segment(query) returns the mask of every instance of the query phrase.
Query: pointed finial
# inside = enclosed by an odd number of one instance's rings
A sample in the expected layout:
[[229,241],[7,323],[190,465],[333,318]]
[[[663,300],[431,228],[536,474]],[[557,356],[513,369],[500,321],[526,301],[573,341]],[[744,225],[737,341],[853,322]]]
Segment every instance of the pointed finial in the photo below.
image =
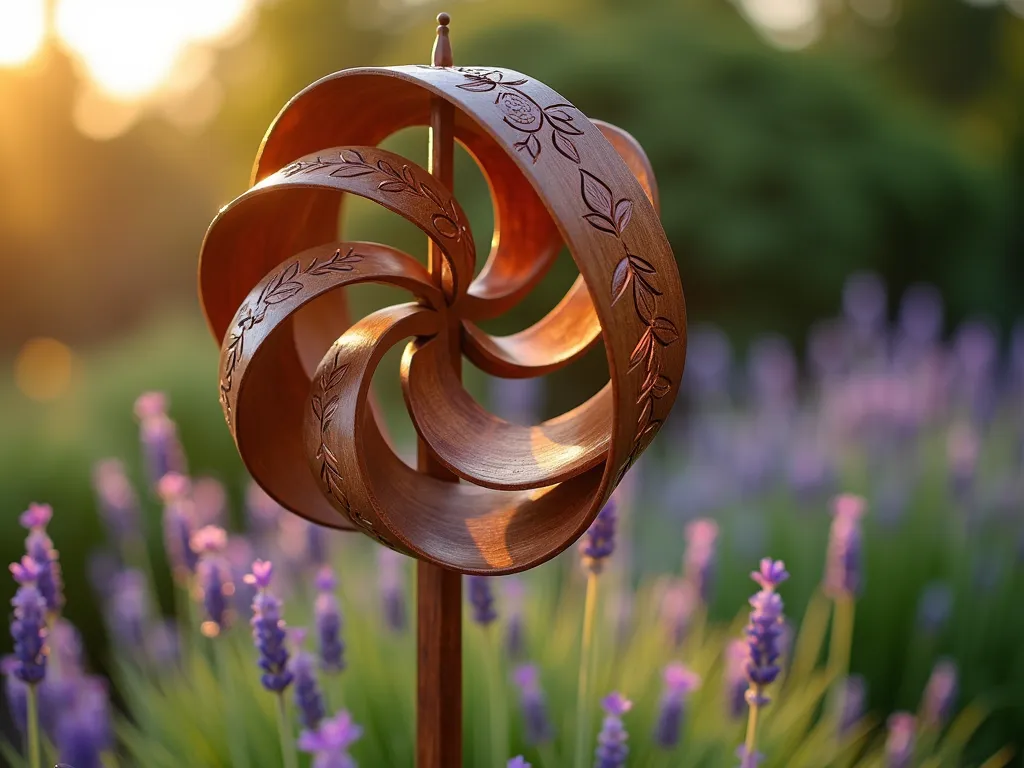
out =
[[432,55],[432,65],[436,67],[449,67],[453,66],[453,57],[449,34],[448,26],[450,22],[450,18],[449,14],[443,12],[438,14],[437,18],[438,26],[436,31],[437,35],[433,46]]

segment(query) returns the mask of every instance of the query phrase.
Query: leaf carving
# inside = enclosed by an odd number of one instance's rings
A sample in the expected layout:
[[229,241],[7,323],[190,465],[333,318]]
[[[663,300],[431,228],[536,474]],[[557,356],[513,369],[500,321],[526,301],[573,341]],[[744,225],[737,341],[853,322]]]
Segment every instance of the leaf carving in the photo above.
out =
[[468,82],[460,84],[456,87],[471,92],[485,92],[490,91],[496,88],[497,84],[488,78],[479,76],[468,75],[466,76],[473,78]]
[[450,239],[456,239],[459,234],[459,228],[451,218],[444,214],[434,214],[432,217],[432,222],[436,231],[444,237]]
[[408,188],[404,181],[398,180],[389,180],[387,181],[383,181],[378,184],[378,189],[382,191],[393,192],[400,192]]
[[639,271],[654,275],[655,271],[654,266],[644,259],[631,253],[628,257],[632,266]]
[[663,316],[655,317],[652,327],[654,335],[663,346],[667,346],[678,340],[679,336],[679,331],[671,320]]
[[614,211],[614,218],[616,230],[619,235],[623,232],[630,221],[633,209],[633,203],[628,199],[622,198],[616,205]]
[[347,163],[342,165],[330,173],[330,177],[341,178],[353,178],[370,174],[374,172],[370,166],[350,164]]
[[579,154],[574,142],[557,129],[552,129],[552,142],[555,148],[558,152],[578,165],[581,162]]
[[589,213],[582,216],[590,225],[599,230],[611,234],[617,234],[612,221],[602,214],[594,213]]
[[671,383],[669,379],[663,375],[659,375],[652,386],[651,391],[654,397],[659,399],[668,394],[671,388]]
[[419,189],[422,194],[429,199],[439,208],[443,209],[444,207],[443,203],[439,195],[429,186],[421,182],[419,185]]
[[340,155],[343,162],[353,164],[365,164],[365,160],[363,156],[359,151],[351,149],[345,149],[341,151]]
[[581,168],[581,192],[584,202],[590,210],[606,219],[610,224],[613,220],[613,198],[609,187],[601,180],[591,173]]
[[377,166],[381,171],[387,175],[397,179],[399,176],[398,172],[386,160],[382,159],[377,161]]
[[612,306],[619,300],[628,288],[633,275],[627,256],[618,262],[613,273],[611,286],[612,300]]
[[545,109],[544,112],[553,128],[560,133],[576,136],[582,135],[583,131],[573,124],[573,117],[565,108],[556,105]]
[[649,350],[653,344],[652,330],[648,327],[644,334],[641,337],[631,354],[629,362],[629,371],[634,370],[648,355]]
[[634,293],[634,302],[637,313],[645,323],[650,324],[653,318],[656,307],[654,295],[643,280],[639,279],[633,281]]
[[317,395],[312,398],[311,405],[314,416],[322,423],[323,419],[323,410],[322,401],[319,395]]

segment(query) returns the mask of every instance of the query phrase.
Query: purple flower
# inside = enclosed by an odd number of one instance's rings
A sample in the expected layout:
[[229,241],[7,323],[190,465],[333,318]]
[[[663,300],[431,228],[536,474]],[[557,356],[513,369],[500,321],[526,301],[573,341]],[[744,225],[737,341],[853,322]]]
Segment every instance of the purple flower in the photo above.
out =
[[58,618],[52,625],[47,640],[51,658],[60,670],[63,677],[81,677],[84,673],[83,646],[82,637],[78,630],[71,622],[64,618]]
[[922,721],[924,726],[938,729],[943,727],[948,721],[954,708],[958,687],[958,672],[956,664],[948,659],[943,659],[937,663],[925,688],[922,705]]
[[602,702],[602,707],[606,713],[601,730],[598,736],[598,746],[595,752],[596,761],[595,768],[621,768],[625,765],[629,750],[627,745],[628,735],[622,721],[622,716],[632,708],[632,702],[617,692],[606,697]]
[[111,599],[106,602],[109,629],[122,650],[135,654],[145,647],[146,629],[150,614],[149,594],[145,578],[141,572],[133,569],[127,569],[117,574],[113,579]]
[[292,633],[296,649],[289,666],[294,678],[294,698],[303,730],[316,731],[326,714],[323,699],[316,676],[314,658],[301,647],[305,637],[305,631],[294,629]]
[[751,574],[752,579],[762,587],[749,601],[752,608],[746,630],[748,650],[748,657],[745,668],[750,687],[746,695],[749,706],[764,706],[770,701],[763,689],[775,681],[780,671],[778,660],[780,655],[779,640],[782,633],[783,619],[783,601],[775,589],[789,577],[782,561],[776,561],[766,558],[761,561],[760,570]]
[[27,700],[28,692],[27,685],[14,673],[20,664],[15,656],[7,656],[0,663],[0,670],[5,678],[5,694],[7,702],[8,712],[10,713],[15,726],[19,732],[25,733],[27,724]]
[[273,499],[255,482],[250,482],[246,494],[246,513],[250,529],[257,539],[272,537],[277,533],[284,509]]
[[615,499],[609,499],[583,537],[581,544],[581,551],[584,567],[594,574],[598,574],[602,571],[605,560],[614,552],[617,521],[617,505]]
[[96,464],[93,471],[93,485],[101,513],[113,537],[117,540],[123,540],[128,537],[138,535],[139,515],[139,500],[127,476],[122,462],[116,459],[106,459]]
[[666,667],[663,674],[664,686],[654,733],[654,741],[661,748],[670,749],[676,746],[679,741],[687,696],[700,685],[700,678],[680,663],[672,663]]
[[386,626],[393,632],[399,633],[404,631],[407,623],[407,612],[403,584],[402,563],[401,556],[393,550],[384,547],[379,549],[378,556],[379,587],[383,614]]
[[192,496],[194,507],[196,524],[201,527],[210,525],[221,526],[226,525],[227,505],[227,494],[223,484],[214,478],[205,477],[195,480],[192,489]]
[[673,648],[680,649],[689,629],[693,614],[699,602],[695,586],[688,580],[678,579],[672,581],[665,590],[660,601],[660,619],[666,633]]
[[38,590],[45,600],[47,611],[52,615],[58,614],[64,605],[63,584],[58,553],[46,531],[47,526],[52,518],[52,509],[49,505],[33,504],[20,517],[20,524],[30,532],[26,540],[26,553],[39,565],[39,573],[36,582]]
[[191,550],[200,556],[196,567],[197,587],[201,594],[206,618],[201,627],[203,634],[209,637],[217,636],[228,621],[229,607],[228,598],[233,592],[230,569],[223,555],[227,544],[227,535],[224,529],[213,526],[206,526],[194,534],[191,543]]
[[66,706],[68,702],[60,702],[66,707],[59,719],[56,728],[56,741],[62,761],[77,768],[103,768],[102,754],[113,746],[113,742],[108,695],[105,684],[97,678],[85,678],[78,683],[74,692],[71,706]]
[[834,515],[828,548],[824,588],[827,595],[832,598],[849,597],[856,595],[860,590],[862,578],[862,549],[860,519],[865,510],[865,502],[863,498],[850,494],[842,494],[833,501]]
[[725,685],[725,697],[728,714],[732,719],[739,719],[747,712],[746,693],[749,684],[746,675],[746,667],[749,656],[749,645],[743,640],[731,640],[726,649],[724,681]]
[[967,496],[974,483],[980,452],[980,439],[972,426],[966,423],[954,424],[950,429],[947,440],[947,453],[950,481],[955,494],[959,499]]
[[25,556],[20,563],[11,564],[10,569],[19,587],[11,603],[14,609],[13,619],[10,629],[14,644],[14,655],[16,662],[13,667],[13,674],[24,683],[32,685],[41,682],[46,675],[47,651],[46,602],[37,586],[41,571],[39,564],[29,556]]
[[531,764],[527,762],[524,757],[520,755],[513,758],[509,760],[507,764],[507,768],[532,768]]
[[516,577],[510,577],[502,581],[504,603],[507,615],[506,624],[505,644],[508,655],[513,660],[521,660],[525,654],[525,641],[523,615],[523,602],[525,589],[522,581]]
[[172,620],[161,620],[151,625],[148,629],[146,637],[146,648],[149,659],[155,668],[162,669],[177,665],[180,658],[179,635],[176,623]]
[[313,768],[356,768],[356,763],[348,753],[350,746],[362,736],[362,728],[354,723],[350,714],[345,710],[331,718],[325,719],[316,731],[306,731],[301,734],[297,743],[299,750],[314,754]]
[[910,342],[918,346],[927,345],[935,342],[942,332],[943,314],[943,301],[940,291],[932,285],[920,283],[909,287],[903,295],[900,306],[898,323],[901,331]]
[[268,691],[282,693],[291,683],[294,676],[288,668],[289,654],[285,643],[286,637],[285,624],[281,616],[281,601],[268,591],[274,569],[269,561],[256,560],[252,566],[252,573],[246,576],[246,582],[257,587],[258,592],[252,604],[253,616],[250,622],[255,646],[259,655],[259,666],[263,671],[261,682]]
[[135,404],[135,413],[140,425],[140,440],[150,483],[154,488],[169,473],[184,474],[186,470],[184,456],[177,434],[177,427],[167,414],[167,399],[165,393],[151,392],[140,395]]
[[521,706],[524,720],[525,738],[529,745],[539,745],[549,743],[553,737],[553,730],[548,714],[547,707],[543,691],[540,685],[539,672],[535,664],[525,664],[517,667],[513,674],[513,681],[519,689]]
[[494,598],[490,580],[486,577],[473,575],[468,577],[469,599],[472,609],[473,620],[482,626],[487,626],[497,619],[497,614],[494,604]]
[[860,339],[870,338],[885,326],[887,296],[885,284],[877,274],[870,272],[859,272],[852,275],[846,280],[843,290],[843,304],[844,314]]
[[757,768],[764,761],[764,755],[756,751],[748,754],[745,746],[740,746],[735,753],[740,760],[739,768]]
[[688,523],[685,534],[687,544],[684,565],[685,577],[696,589],[702,603],[706,605],[709,601],[712,587],[716,557],[716,542],[718,535],[718,524],[709,519],[699,519]]
[[195,527],[195,514],[191,498],[191,484],[186,476],[175,473],[169,473],[160,480],[158,491],[164,503],[163,519],[165,546],[176,579],[180,582],[185,582],[194,573],[198,559],[197,554],[191,549],[191,540]]
[[906,712],[896,712],[888,719],[888,735],[885,747],[886,768],[908,768],[912,765],[916,739],[916,720],[913,715]]
[[344,653],[345,647],[341,634],[343,621],[338,599],[334,592],[338,583],[330,566],[323,566],[318,573],[315,583],[318,593],[314,606],[314,610],[320,667],[324,672],[335,673],[343,671],[345,667]]
[[851,675],[844,680],[842,690],[842,703],[839,728],[840,735],[846,735],[858,723],[865,714],[867,695],[867,684],[863,677],[856,675]]
[[708,324],[696,325],[689,333],[688,346],[688,363],[687,374],[683,380],[683,384],[691,389],[697,397],[706,397],[717,398],[728,397],[732,362],[732,351],[728,336],[721,328]]

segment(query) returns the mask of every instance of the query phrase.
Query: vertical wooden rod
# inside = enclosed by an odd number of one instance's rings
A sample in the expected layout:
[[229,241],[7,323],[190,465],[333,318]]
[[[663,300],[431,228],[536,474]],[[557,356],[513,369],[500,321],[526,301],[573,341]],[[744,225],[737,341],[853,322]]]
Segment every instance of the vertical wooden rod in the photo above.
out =
[[[417,768],[459,768],[462,764],[462,607],[460,574],[420,561],[417,570]],[[453,186],[454,108],[448,101],[435,97],[431,104],[429,143],[429,171],[450,190]],[[452,53],[448,33],[449,15],[442,13],[437,16],[438,26],[432,54],[432,66],[452,66]],[[432,457],[421,440],[418,445],[418,469],[437,477],[456,482],[456,478]],[[460,327],[451,312],[448,338],[452,364],[461,379],[461,346],[459,342]],[[443,256],[432,240],[428,242],[428,267],[438,285],[444,284]]]

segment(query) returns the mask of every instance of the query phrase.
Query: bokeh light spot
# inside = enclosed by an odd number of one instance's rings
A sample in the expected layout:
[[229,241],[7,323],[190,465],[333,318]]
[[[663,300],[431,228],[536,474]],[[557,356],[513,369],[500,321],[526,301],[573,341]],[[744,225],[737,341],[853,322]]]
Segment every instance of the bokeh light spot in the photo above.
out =
[[45,0],[4,0],[0,5],[0,66],[19,66],[29,61],[41,47],[46,33],[45,8]]
[[56,399],[67,393],[71,386],[74,363],[74,357],[69,347],[56,339],[43,337],[32,339],[25,343],[16,357],[14,369],[16,383],[20,391],[29,398],[38,401],[47,401]]

